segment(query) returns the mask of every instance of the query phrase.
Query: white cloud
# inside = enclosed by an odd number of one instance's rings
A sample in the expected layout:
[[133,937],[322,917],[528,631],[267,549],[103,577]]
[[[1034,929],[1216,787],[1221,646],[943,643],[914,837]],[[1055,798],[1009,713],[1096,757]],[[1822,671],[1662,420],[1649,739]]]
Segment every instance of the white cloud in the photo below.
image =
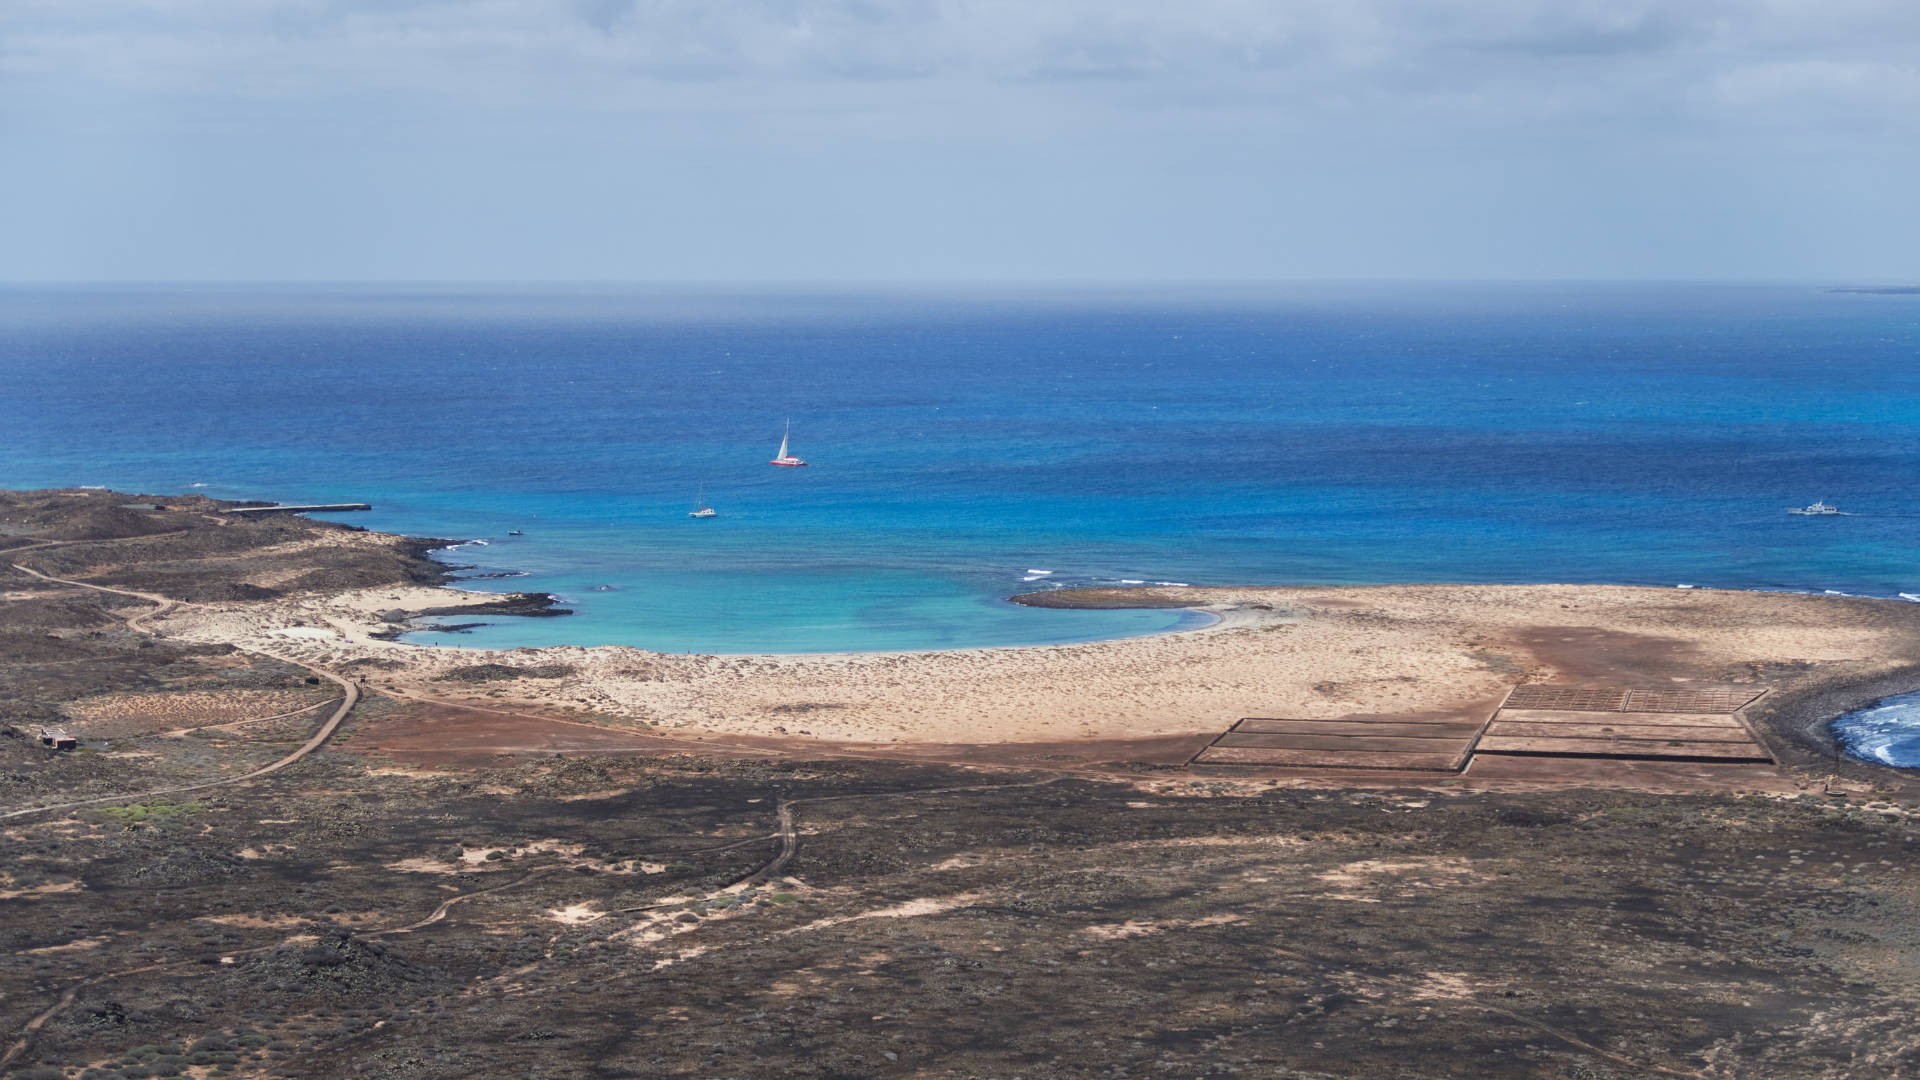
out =
[[[1905,0],[1515,0],[1047,0],[764,0],[754,4],[706,0],[293,0],[264,4],[242,0],[13,0],[0,9],[0,70],[16,79],[85,80],[140,89],[238,95],[323,95],[351,91],[461,99],[624,103],[671,84],[882,84],[875,96],[904,93],[896,83],[1088,88],[1139,81],[1168,87],[1242,85],[1251,93],[1288,89],[1370,99],[1533,87],[1554,93],[1570,78],[1627,92],[1646,84],[1736,85],[1762,77],[1740,73],[1783,63],[1878,66],[1895,73],[1920,65],[1920,6]],[[1871,103],[1886,77],[1856,84],[1862,103]]]
[[[41,208],[39,240],[15,245],[15,275],[656,276],[1251,274],[1809,273],[1866,258],[1909,261],[1919,223],[1901,186],[1920,145],[1920,3],[1915,0],[276,0],[0,0],[0,153],[40,165],[0,176],[0,197]],[[603,242],[611,221],[634,230],[620,245]],[[200,264],[177,265],[161,250],[197,252]]]

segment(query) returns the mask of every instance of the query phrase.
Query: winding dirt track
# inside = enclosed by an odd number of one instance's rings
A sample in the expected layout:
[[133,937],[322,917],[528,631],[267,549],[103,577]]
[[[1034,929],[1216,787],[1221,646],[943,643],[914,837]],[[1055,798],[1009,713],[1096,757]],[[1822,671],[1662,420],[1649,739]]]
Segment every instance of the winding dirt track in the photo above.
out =
[[[241,775],[195,784],[99,797],[0,813],[0,820],[108,803],[125,802],[154,796],[184,793],[243,783],[281,770],[299,761],[324,745],[333,735],[360,699],[361,689],[358,684],[328,670],[288,658],[259,653],[272,659],[293,663],[339,686],[343,695],[335,709],[304,744],[279,760]],[[50,576],[13,562],[14,569],[40,580],[144,600],[157,606],[126,619],[126,627],[138,633],[156,633],[145,625],[146,621],[180,607],[183,603],[158,595],[97,585]]]
[[[338,685],[344,693],[335,710],[306,743],[278,761],[236,777],[132,794],[106,796],[3,813],[0,820],[106,803],[123,802],[158,795],[191,792],[246,782],[287,768],[328,742],[361,697],[359,685],[326,669],[257,650],[245,650],[299,666]],[[875,793],[780,801],[778,808],[780,849],[770,861],[722,891],[733,891],[777,876],[797,852],[798,840],[792,809],[797,803],[877,799],[996,788],[1046,786],[1067,778],[1058,776],[1044,781],[1000,785],[986,784],[908,792]],[[1666,1076],[1699,1077],[1700,1072],[1678,1070],[1638,1061],[1616,1054],[1534,1019],[1464,994],[1438,994],[1456,1004],[1498,1015],[1627,1068]],[[44,1024],[75,1001],[80,991],[88,986],[129,975],[160,970],[196,971],[201,967],[196,961],[146,965],[99,974],[71,984],[54,1004],[25,1023],[14,1043],[0,1057],[0,1068],[18,1058]],[[155,605],[125,620],[130,631],[152,633],[145,623],[184,604],[159,595],[57,578],[13,562],[13,569],[43,581],[130,597]],[[443,920],[454,905],[473,897],[514,888],[566,867],[557,865],[538,868],[510,882],[447,898],[423,919],[363,934],[368,937],[407,933]],[[1362,975],[1388,991],[1433,991],[1390,976]],[[236,951],[227,956],[251,955],[280,947],[279,943]],[[15,552],[89,541],[54,541],[18,548]],[[1275,951],[1305,961],[1313,958],[1284,948]],[[636,912],[669,905],[653,904],[617,912]],[[762,837],[727,845],[733,847],[766,839]]]

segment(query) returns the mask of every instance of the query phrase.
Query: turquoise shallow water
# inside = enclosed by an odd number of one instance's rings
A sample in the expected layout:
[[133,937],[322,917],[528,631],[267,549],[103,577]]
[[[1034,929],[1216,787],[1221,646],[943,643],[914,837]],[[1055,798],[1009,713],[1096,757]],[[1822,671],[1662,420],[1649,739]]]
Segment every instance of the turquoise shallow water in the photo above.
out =
[[[616,642],[669,651],[919,649],[1079,640],[1165,630],[1190,617],[1174,612],[1065,612],[1012,607],[1004,597],[1024,589],[1093,582],[1296,583],[1567,581],[1920,594],[1920,297],[1838,294],[1816,285],[1616,285],[1575,283],[1052,290],[859,291],[413,287],[187,288],[0,288],[0,484],[85,485],[294,501],[372,500],[378,510],[341,519],[390,531],[491,541],[446,557],[523,577],[474,581],[472,588],[554,590],[579,614],[556,620],[503,619],[444,642],[493,646]],[[767,467],[787,417],[806,470]],[[1788,517],[1783,509],[1820,498],[1856,513],[1832,520]],[[722,517],[696,522],[684,516],[700,483]]]
[[686,525],[687,536],[675,541],[693,566],[671,572],[652,571],[637,561],[609,555],[585,567],[539,557],[540,528],[527,538],[506,537],[484,548],[462,547],[445,555],[461,563],[535,568],[527,578],[470,583],[513,588],[530,581],[591,613],[592,625],[577,617],[504,620],[456,634],[408,634],[407,641],[486,647],[580,644],[595,627],[613,627],[621,642],[661,651],[796,652],[848,648],[935,649],[1077,641],[1156,632],[1205,622],[1189,613],[1161,611],[1078,612],[1028,608],[1006,602],[1005,594],[1034,587],[1027,575],[1006,567],[944,574],[901,568],[866,568],[833,564],[702,567],[704,546],[727,529],[751,529],[751,523],[723,517]]

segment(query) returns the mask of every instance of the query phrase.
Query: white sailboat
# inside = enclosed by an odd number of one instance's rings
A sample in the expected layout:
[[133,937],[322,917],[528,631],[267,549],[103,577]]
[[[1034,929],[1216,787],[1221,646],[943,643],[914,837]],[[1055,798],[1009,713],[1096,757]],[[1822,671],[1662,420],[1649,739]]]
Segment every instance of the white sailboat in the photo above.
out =
[[806,461],[790,454],[789,447],[791,428],[791,422],[789,418],[777,456],[768,463],[775,466],[795,467],[808,465]]
[[703,481],[698,487],[693,509],[687,515],[692,518],[710,518],[718,516],[716,510],[704,502],[704,486]]

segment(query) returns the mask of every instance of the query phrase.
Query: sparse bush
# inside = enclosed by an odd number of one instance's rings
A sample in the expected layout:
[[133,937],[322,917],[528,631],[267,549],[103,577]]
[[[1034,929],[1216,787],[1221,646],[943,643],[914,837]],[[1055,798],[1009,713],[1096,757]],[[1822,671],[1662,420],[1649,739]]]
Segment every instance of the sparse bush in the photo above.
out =
[[148,825],[162,826],[174,823],[184,817],[203,812],[204,807],[196,802],[181,803],[129,803],[124,805],[94,808],[89,813],[114,821],[128,828],[138,828]]

